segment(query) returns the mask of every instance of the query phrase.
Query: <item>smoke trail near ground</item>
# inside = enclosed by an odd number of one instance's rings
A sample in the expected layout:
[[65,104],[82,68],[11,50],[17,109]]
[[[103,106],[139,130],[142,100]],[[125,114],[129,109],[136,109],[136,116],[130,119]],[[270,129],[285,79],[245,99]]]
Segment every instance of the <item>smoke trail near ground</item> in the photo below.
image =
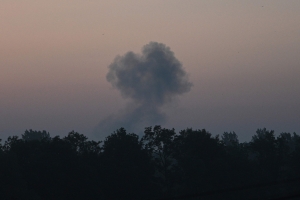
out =
[[161,110],[162,106],[170,102],[175,97],[191,90],[192,84],[189,80],[187,75],[183,68],[181,63],[177,60],[172,51],[164,44],[155,42],[151,42],[144,46],[141,55],[131,52],[126,53],[124,56],[117,56],[109,66],[109,71],[106,77],[108,82],[110,82],[114,88],[118,89],[123,97],[132,100],[123,111],[118,115],[109,117],[101,121],[98,125],[96,129],[97,134],[109,134],[118,128],[123,127],[130,131],[142,130],[146,126],[161,124],[165,121],[165,115]]

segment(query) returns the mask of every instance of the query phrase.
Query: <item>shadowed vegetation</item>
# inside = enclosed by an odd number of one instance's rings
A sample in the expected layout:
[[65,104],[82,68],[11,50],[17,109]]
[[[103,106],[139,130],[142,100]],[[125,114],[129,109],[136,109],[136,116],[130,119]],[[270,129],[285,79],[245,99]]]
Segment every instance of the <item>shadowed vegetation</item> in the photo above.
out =
[[291,195],[296,195],[300,188],[300,136],[295,133],[281,133],[276,137],[275,133],[266,129],[258,129],[250,142],[240,143],[235,132],[226,132],[220,136],[214,136],[206,130],[185,129],[178,133],[173,129],[166,129],[159,126],[146,127],[142,138],[133,133],[127,133],[124,128],[120,128],[110,135],[103,141],[90,141],[85,135],[72,131],[66,137],[60,138],[59,136],[51,137],[49,133],[45,131],[26,130],[20,139],[16,136],[9,137],[0,147],[0,185],[1,199],[199,199],[259,199],[269,199]]

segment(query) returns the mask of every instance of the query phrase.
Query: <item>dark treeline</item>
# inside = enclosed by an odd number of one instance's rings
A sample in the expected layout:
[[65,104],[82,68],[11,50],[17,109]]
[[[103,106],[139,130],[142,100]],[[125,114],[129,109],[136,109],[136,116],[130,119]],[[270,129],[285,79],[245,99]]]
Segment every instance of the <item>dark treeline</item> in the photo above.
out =
[[0,146],[0,191],[1,199],[200,199],[252,199],[269,199],[282,198],[292,195],[296,195],[300,188],[300,136],[295,133],[281,133],[276,137],[273,130],[258,129],[250,142],[240,143],[237,136],[234,132],[226,132],[220,136],[213,136],[204,129],[200,130],[188,129],[176,133],[174,129],[166,129],[159,126],[145,128],[144,135],[140,137],[133,133],[127,133],[123,127],[110,134],[103,142],[89,141],[86,136],[73,131],[63,138],[56,136],[52,138],[46,131],[40,131],[26,130],[20,139],[16,136],[10,137]]

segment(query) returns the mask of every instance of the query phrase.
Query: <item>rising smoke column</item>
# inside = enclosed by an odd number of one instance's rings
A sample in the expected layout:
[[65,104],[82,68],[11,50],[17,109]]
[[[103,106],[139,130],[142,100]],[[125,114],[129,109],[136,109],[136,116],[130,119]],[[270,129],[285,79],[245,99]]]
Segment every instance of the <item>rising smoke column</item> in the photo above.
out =
[[164,44],[155,42],[151,42],[142,48],[142,55],[129,52],[123,56],[117,56],[109,66],[109,71],[106,77],[108,82],[110,82],[114,88],[118,89],[123,97],[131,100],[131,101],[120,115],[115,116],[111,116],[101,121],[95,130],[99,134],[109,134],[118,128],[123,127],[130,131],[142,131],[144,127],[158,124],[162,124],[165,120],[165,115],[161,110],[162,106],[170,102],[174,97],[190,91],[192,84],[189,80],[187,75],[183,68],[181,63],[177,60],[172,51]]

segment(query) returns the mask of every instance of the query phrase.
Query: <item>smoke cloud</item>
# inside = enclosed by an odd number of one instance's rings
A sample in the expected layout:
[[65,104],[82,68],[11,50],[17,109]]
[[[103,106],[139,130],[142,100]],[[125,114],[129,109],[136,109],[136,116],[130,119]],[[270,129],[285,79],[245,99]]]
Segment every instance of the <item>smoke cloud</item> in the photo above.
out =
[[146,126],[160,124],[164,123],[166,116],[161,110],[162,106],[172,101],[173,98],[191,90],[192,84],[189,80],[187,74],[184,70],[181,63],[176,58],[171,50],[164,44],[155,42],[151,42],[142,48],[142,54],[138,54],[131,52],[126,53],[124,56],[117,56],[109,66],[109,71],[106,77],[108,82],[110,82],[114,88],[118,89],[123,97],[131,100],[125,109],[115,116],[111,116],[101,121],[98,125],[96,129],[97,134],[109,134],[118,128],[123,127],[130,131],[136,132],[137,130],[141,131]]

